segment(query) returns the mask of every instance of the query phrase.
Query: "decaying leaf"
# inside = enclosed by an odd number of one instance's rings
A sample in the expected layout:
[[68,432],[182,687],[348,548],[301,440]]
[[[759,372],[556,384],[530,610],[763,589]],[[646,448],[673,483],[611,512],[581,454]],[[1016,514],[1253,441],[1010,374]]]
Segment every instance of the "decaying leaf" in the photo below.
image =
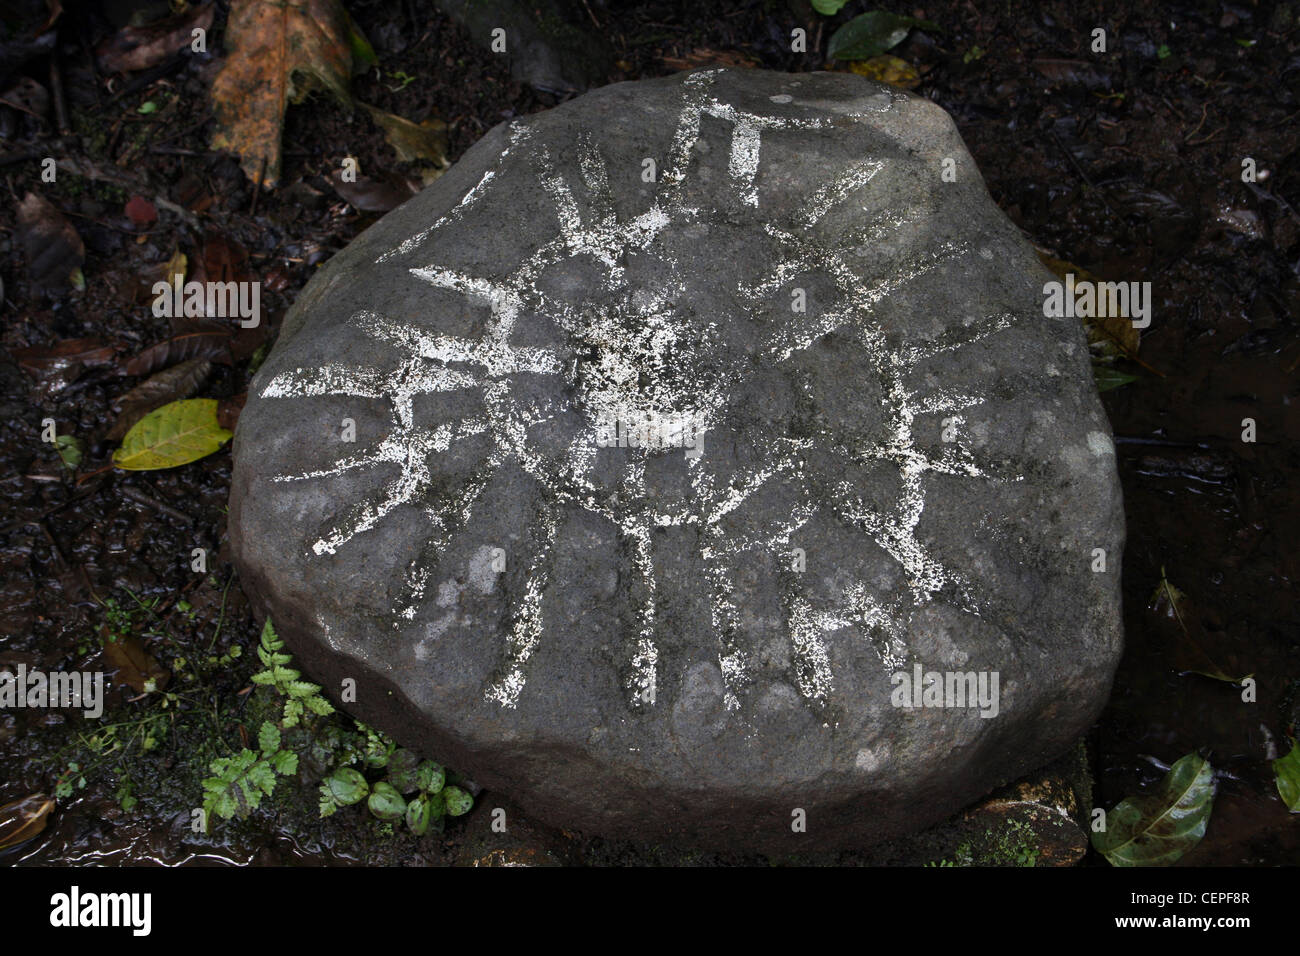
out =
[[849,66],[852,72],[870,79],[904,89],[915,89],[920,83],[920,75],[916,68],[906,61],[892,54],[884,54],[861,61],[852,61]]
[[1206,631],[1192,603],[1185,594],[1169,582],[1162,567],[1162,577],[1149,602],[1148,611],[1157,629],[1173,643],[1175,664],[1182,671],[1197,674],[1236,685],[1242,684],[1251,674],[1231,676],[1204,650],[1211,637]]
[[35,374],[45,373],[58,370],[77,363],[87,366],[105,365],[114,363],[116,351],[115,347],[101,339],[88,338],[84,339],[65,340],[48,347],[38,346],[24,347],[10,350],[10,355],[23,368]]
[[[1119,355],[1136,359],[1140,344],[1140,332],[1133,326],[1131,316],[1089,317],[1082,319],[1088,334],[1089,346],[1100,356],[1112,358]],[[1083,282],[1098,283],[1105,281],[1089,271],[1069,262],[1055,257],[1045,250],[1038,248],[1037,252],[1041,261],[1064,282],[1071,273],[1076,283]]]
[[330,179],[332,186],[339,195],[357,210],[365,212],[385,212],[397,207],[415,194],[410,184],[400,176],[391,173],[378,180],[359,175],[355,181],[349,182],[338,169],[331,173]]
[[85,257],[84,244],[74,228],[57,208],[37,194],[28,192],[18,207],[18,220],[29,273],[34,284],[49,291],[62,291],[85,281],[81,277],[81,266]]
[[140,26],[127,26],[101,44],[97,52],[101,68],[107,72],[129,72],[143,70],[162,62],[181,50],[192,45],[194,29],[210,30],[214,16],[214,4],[207,3],[193,6],[157,21]]
[[27,841],[45,829],[49,815],[55,805],[55,801],[42,793],[37,793],[0,807],[0,851]]
[[124,367],[125,375],[143,376],[178,363],[198,359],[205,359],[232,365],[230,330],[205,324],[197,324],[165,341],[150,347],[128,361]]
[[152,202],[139,195],[131,196],[125,206],[124,212],[134,225],[138,228],[146,228],[157,222],[158,218],[157,209]]
[[1106,815],[1106,829],[1092,834],[1093,845],[1113,866],[1160,866],[1174,863],[1199,842],[1206,831],[1216,789],[1213,770],[1208,761],[1193,752],[1176,761],[1157,787],[1150,793],[1124,799]]
[[213,84],[212,95],[217,127],[212,143],[214,149],[228,149],[239,155],[243,170],[249,179],[269,187],[279,182],[281,162],[280,138],[285,111],[290,101],[299,102],[314,85],[329,89],[343,104],[351,106],[349,86],[354,65],[364,61],[368,44],[354,48],[353,38],[361,35],[339,0],[283,0],[274,4],[257,0],[233,0],[224,37],[229,56]]
[[146,651],[138,638],[133,635],[118,635],[111,638],[105,634],[102,641],[102,655],[107,665],[112,669],[115,680],[125,683],[138,693],[150,693],[163,689],[170,678],[170,673],[150,654]]
[[183,283],[186,275],[188,264],[187,256],[178,249],[162,267],[160,273],[161,279],[171,285],[178,280]]
[[219,425],[233,433],[240,415],[246,403],[247,397],[247,392],[243,392],[237,395],[219,401],[217,409],[217,418]]
[[12,85],[0,93],[0,103],[22,111],[42,120],[48,115],[50,102],[48,93],[42,85],[29,77],[24,76],[16,79]]
[[169,403],[147,414],[128,431],[121,446],[113,455],[113,464],[124,470],[155,470],[177,467],[197,460],[217,451],[233,434],[219,425],[217,418],[217,399],[186,399]]
[[374,120],[384,131],[387,140],[394,149],[400,162],[418,162],[425,165],[423,176],[426,186],[451,166],[446,156],[448,145],[446,124],[436,119],[427,120],[419,124],[376,108],[363,104]]
[[714,67],[751,69],[761,66],[761,60],[743,52],[731,50],[716,50],[706,47],[697,47],[682,56],[665,56],[661,58],[662,65],[671,70],[678,71]]
[[114,402],[118,417],[107,436],[111,440],[120,440],[140,419],[153,410],[171,402],[191,396],[203,386],[212,370],[212,362],[204,358],[197,358],[182,362],[150,377]]

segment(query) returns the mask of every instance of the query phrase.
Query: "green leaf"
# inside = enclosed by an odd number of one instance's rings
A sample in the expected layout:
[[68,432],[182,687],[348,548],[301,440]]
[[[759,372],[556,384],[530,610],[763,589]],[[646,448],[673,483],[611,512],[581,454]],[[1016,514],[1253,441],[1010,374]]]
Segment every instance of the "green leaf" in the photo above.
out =
[[279,751],[281,744],[281,735],[279,730],[272,722],[264,721],[260,727],[258,736],[259,748],[264,755],[270,756]]
[[71,471],[75,471],[80,465],[84,455],[85,443],[75,436],[65,434],[56,436],[55,446],[64,466]]
[[298,764],[298,754],[288,750],[280,750],[271,757],[273,769],[279,776],[291,776],[297,772]]
[[1292,740],[1292,747],[1287,755],[1272,762],[1279,794],[1291,812],[1300,812],[1300,744]]
[[830,39],[828,47],[828,56],[834,59],[867,60],[884,53],[901,43],[913,27],[934,30],[942,29],[939,25],[930,21],[895,14],[882,10],[873,10],[854,18],[839,28]]
[[303,713],[303,706],[301,701],[294,699],[290,699],[285,702],[282,723],[286,728],[296,727]]
[[423,836],[428,830],[433,816],[429,798],[423,794],[421,794],[408,803],[406,810],[406,822],[408,827],[415,836]]
[[456,786],[446,786],[441,795],[445,798],[446,813],[451,816],[459,816],[465,814],[472,808],[473,798],[469,793]]
[[297,698],[308,698],[319,694],[321,689],[320,685],[304,681],[294,679],[287,682],[285,689],[290,697]]
[[260,637],[260,643],[269,651],[277,651],[283,646],[283,642],[278,638],[273,626],[272,620],[268,617],[265,622]]
[[274,769],[268,761],[258,760],[248,771],[246,779],[251,786],[269,795],[273,792],[276,781]]
[[[366,798],[369,793],[369,786],[363,775],[353,768],[341,768],[323,781],[321,786],[322,810],[328,800],[332,808],[330,812],[335,808],[354,804]],[[330,815],[322,811],[322,816]]]
[[1094,380],[1099,392],[1109,391],[1123,386],[1139,379],[1139,376],[1119,371],[1110,366],[1098,363],[1093,363],[1092,368]]
[[405,794],[419,789],[416,778],[419,765],[419,757],[411,751],[404,749],[398,749],[390,756],[387,767],[388,772],[387,779],[398,792]]
[[1174,863],[1197,844],[1205,833],[1212,807],[1216,786],[1212,766],[1197,754],[1190,753],[1176,761],[1158,786],[1150,793],[1124,799],[1107,816],[1106,830],[1092,833],[1092,845],[1114,866],[1162,866]]
[[387,822],[397,821],[403,817],[407,808],[406,802],[402,795],[390,784],[381,781],[375,784],[368,799],[368,806],[372,814],[376,817]]
[[334,709],[330,703],[322,697],[317,696],[305,699],[303,702],[308,709],[317,715],[324,716],[334,713]]
[[445,772],[443,767],[435,762],[426,760],[421,763],[416,771],[416,787],[427,794],[436,794],[441,791],[445,783]]
[[232,437],[232,433],[219,425],[217,418],[217,401],[213,399],[187,399],[169,403],[147,414],[128,431],[120,447],[113,455],[113,464],[124,470],[154,470],[172,468],[198,460],[216,451]]
[[827,16],[833,16],[839,12],[846,4],[849,0],[812,0],[812,6],[817,12]]

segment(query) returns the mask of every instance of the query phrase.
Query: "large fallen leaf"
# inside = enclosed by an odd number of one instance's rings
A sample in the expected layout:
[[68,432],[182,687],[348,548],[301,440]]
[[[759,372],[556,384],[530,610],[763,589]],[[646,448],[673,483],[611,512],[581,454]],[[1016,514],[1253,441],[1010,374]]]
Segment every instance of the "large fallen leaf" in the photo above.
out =
[[21,367],[35,374],[57,371],[76,363],[87,366],[112,364],[115,360],[116,348],[102,339],[87,338],[61,341],[52,346],[28,346],[9,350],[11,356]]
[[70,287],[85,286],[80,270],[85,257],[84,244],[76,231],[59,210],[37,194],[28,192],[18,207],[18,225],[22,236],[28,271],[34,284],[49,291],[63,291]]
[[298,102],[315,87],[329,89],[344,105],[351,105],[349,85],[354,66],[373,61],[373,53],[339,0],[233,0],[224,38],[229,54],[211,89],[217,128],[212,141],[214,149],[227,149],[237,153],[246,176],[267,186],[275,185],[280,178],[281,154],[280,139],[285,111],[290,101]]
[[42,793],[37,793],[0,807],[0,850],[15,846],[32,838],[44,830],[50,813],[55,805],[55,801]]
[[119,416],[107,436],[111,440],[119,440],[139,421],[148,413],[168,403],[191,396],[203,386],[212,370],[212,363],[203,357],[185,361],[152,376],[113,402]]
[[169,339],[148,348],[129,360],[123,368],[126,375],[143,376],[175,364],[196,359],[208,359],[228,365],[232,364],[231,347],[231,330],[200,323],[194,323],[191,319],[191,327]]
[[1272,762],[1279,794],[1290,811],[1300,813],[1300,744],[1293,740],[1291,749],[1287,755]]
[[902,16],[883,10],[873,10],[853,18],[838,29],[830,38],[827,56],[833,59],[867,60],[884,53],[901,43],[913,27],[934,30],[942,29],[937,23],[908,16]]
[[102,639],[102,656],[113,672],[115,679],[129,686],[138,693],[151,693],[164,688],[171,675],[143,646],[139,639],[133,635],[106,636]]
[[1213,770],[1208,761],[1193,752],[1177,760],[1153,792],[1122,800],[1106,817],[1106,830],[1092,833],[1092,844],[1113,866],[1162,866],[1174,863],[1197,844],[1205,834],[1212,807],[1216,786]]
[[429,166],[423,178],[426,186],[451,166],[446,156],[448,145],[446,124],[439,120],[431,119],[419,124],[368,105],[363,104],[377,124],[384,130],[387,141],[395,149],[399,162],[421,162]]
[[202,458],[216,451],[232,437],[232,433],[220,427],[217,418],[217,399],[187,399],[170,403],[149,413],[132,427],[113,456],[113,464],[124,470],[153,470],[177,467]]

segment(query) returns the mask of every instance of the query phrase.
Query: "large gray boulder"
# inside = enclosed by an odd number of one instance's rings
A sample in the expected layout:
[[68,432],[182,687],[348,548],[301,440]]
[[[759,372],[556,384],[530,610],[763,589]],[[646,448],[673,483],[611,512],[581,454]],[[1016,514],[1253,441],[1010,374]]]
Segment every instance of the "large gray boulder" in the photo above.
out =
[[990,198],[947,113],[925,100],[848,75],[708,71],[602,88],[563,106],[492,130],[444,177],[360,236],[307,285],[253,386],[236,435],[230,531],[243,586],[331,694],[355,680],[353,714],[554,823],[605,835],[765,849],[860,845],[930,824],[1066,750],[1103,707],[1121,648],[1119,566],[1124,527],[1114,451],[1077,319],[1044,317],[1045,270]]

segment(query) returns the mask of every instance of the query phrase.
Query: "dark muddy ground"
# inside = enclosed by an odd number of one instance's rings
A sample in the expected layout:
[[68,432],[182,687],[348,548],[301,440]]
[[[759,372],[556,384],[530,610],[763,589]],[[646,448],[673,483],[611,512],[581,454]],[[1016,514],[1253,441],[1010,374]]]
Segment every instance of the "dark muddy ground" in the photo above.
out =
[[[1297,472],[1300,269],[1300,3],[1101,4],[1082,2],[925,3],[907,11],[938,22],[943,32],[916,31],[894,52],[921,69],[919,92],[951,111],[997,202],[1037,245],[1106,279],[1151,281],[1156,307],[1137,362],[1118,366],[1139,378],[1104,395],[1118,442],[1129,534],[1123,567],[1128,647],[1110,706],[1089,740],[1099,807],[1152,784],[1182,754],[1201,749],[1219,772],[1219,794],[1207,835],[1184,864],[1279,864],[1300,858],[1300,820],[1279,801],[1269,765],[1300,720],[1300,627],[1294,598],[1300,501],[1288,488]],[[207,761],[230,752],[258,721],[256,695],[247,693],[257,628],[223,553],[229,450],[176,470],[127,473],[107,469],[114,402],[136,383],[121,363],[171,333],[147,306],[154,273],[178,250],[209,271],[261,280],[271,332],[313,270],[375,218],[345,203],[328,180],[344,154],[358,157],[362,170],[406,171],[363,110],[349,114],[324,95],[288,112],[282,184],[258,196],[232,158],[211,152],[209,91],[226,13],[219,5],[209,55],[173,58],[155,75],[103,76],[87,52],[117,30],[118,6],[68,5],[59,25],[58,63],[69,128],[0,105],[4,319],[0,327],[0,665],[99,670],[101,637],[113,631],[133,633],[172,675],[167,692],[144,697],[114,682],[106,721],[117,736],[57,711],[0,712],[0,804],[63,784],[66,791],[42,836],[6,854],[7,862],[466,863],[485,857],[491,795],[438,839],[386,833],[359,810],[318,821],[313,785],[286,788],[248,821],[216,824],[210,837],[190,832]],[[346,5],[375,46],[381,66],[353,82],[356,98],[409,118],[447,121],[452,160],[500,120],[553,105],[558,99],[512,82],[507,61],[482,49],[428,3],[352,0]],[[584,11],[616,47],[613,80],[654,76],[717,59],[791,71],[821,68],[821,56],[791,54],[787,36],[798,25],[823,49],[831,28],[783,3],[588,3]],[[31,190],[61,208],[85,242],[85,290],[48,295],[32,285],[19,238],[16,205]],[[1254,674],[1259,699],[1243,704],[1239,687],[1184,672],[1170,629],[1147,609],[1163,571],[1184,594],[1202,649],[1230,674]],[[681,862],[671,851],[584,841],[530,827],[515,814],[522,857],[570,862]],[[226,399],[244,392],[260,337],[238,336],[232,365],[216,364],[200,396]],[[88,443],[75,475],[40,436],[45,417]],[[70,338],[111,346],[61,369],[29,357]],[[187,208],[140,228],[123,213],[135,193]],[[66,157],[99,174],[39,182],[42,156]],[[17,72],[53,90],[47,55]],[[1106,27],[1110,53],[1089,53],[1091,30]],[[206,575],[189,569],[194,547],[214,554]],[[1243,184],[1244,156],[1270,174]],[[1242,442],[1242,419],[1256,420],[1257,441]],[[220,662],[235,645],[245,656]]]

